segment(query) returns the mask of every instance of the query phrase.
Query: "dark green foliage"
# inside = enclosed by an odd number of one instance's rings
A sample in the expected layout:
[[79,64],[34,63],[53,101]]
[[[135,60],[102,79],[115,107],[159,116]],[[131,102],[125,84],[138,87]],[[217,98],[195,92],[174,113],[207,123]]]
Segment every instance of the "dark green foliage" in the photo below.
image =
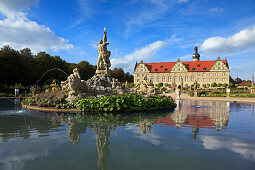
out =
[[235,84],[231,83],[229,85],[230,89],[232,87],[234,87],[234,85]]
[[248,83],[247,86],[250,87],[253,85],[250,83]]
[[218,83],[217,86],[220,87],[222,86],[222,83]]
[[224,82],[223,87],[227,88],[229,86],[227,85],[229,84],[225,83]]
[[113,112],[120,111],[124,112],[135,111],[145,111],[151,109],[155,109],[174,108],[175,104],[172,98],[165,98],[157,96],[152,96],[147,98],[137,94],[122,94],[124,95],[105,96],[97,98],[93,97],[90,97],[79,100],[76,104],[76,107],[82,112],[96,111],[103,112]]
[[165,83],[164,86],[167,87],[168,87],[168,83]]
[[135,84],[134,83],[130,83],[130,86],[131,88],[135,86]]
[[211,87],[217,87],[217,83],[215,82],[214,81],[211,85]]
[[156,85],[159,87],[163,87],[163,83],[161,82]]

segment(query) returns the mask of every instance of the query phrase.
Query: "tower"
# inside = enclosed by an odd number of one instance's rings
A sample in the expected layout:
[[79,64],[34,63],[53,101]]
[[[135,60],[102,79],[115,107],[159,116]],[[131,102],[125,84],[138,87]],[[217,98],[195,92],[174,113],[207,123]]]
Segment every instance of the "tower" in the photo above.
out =
[[193,61],[200,61],[200,54],[198,54],[198,47],[195,46],[194,49],[194,54],[192,55]]

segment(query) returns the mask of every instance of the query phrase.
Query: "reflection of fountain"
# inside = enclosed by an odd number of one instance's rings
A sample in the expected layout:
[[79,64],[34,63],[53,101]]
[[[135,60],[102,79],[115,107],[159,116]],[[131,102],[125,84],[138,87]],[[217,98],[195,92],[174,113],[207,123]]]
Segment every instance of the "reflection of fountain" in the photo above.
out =
[[114,128],[113,126],[108,126],[102,125],[95,123],[94,126],[94,132],[96,136],[96,143],[98,154],[98,159],[97,161],[98,167],[104,169],[106,159],[109,155],[110,154],[109,145],[110,143],[108,139],[110,135],[111,130],[115,129]]
[[72,116],[68,117],[68,130],[67,128],[68,132],[68,137],[70,141],[74,144],[78,144],[80,139],[80,134],[82,133],[86,133],[87,124],[88,123],[83,121],[79,123],[77,119],[74,117],[70,117]]
[[143,134],[147,134],[147,130],[148,131],[151,133],[151,127],[153,123],[153,121],[145,120],[143,121],[138,122],[136,126],[140,128],[141,129]]

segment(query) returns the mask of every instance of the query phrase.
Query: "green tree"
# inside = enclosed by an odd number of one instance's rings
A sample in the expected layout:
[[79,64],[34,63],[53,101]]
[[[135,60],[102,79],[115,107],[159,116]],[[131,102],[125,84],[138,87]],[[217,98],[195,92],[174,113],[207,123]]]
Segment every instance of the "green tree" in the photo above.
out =
[[234,87],[234,85],[235,84],[231,83],[229,85],[230,89],[232,87]]
[[250,83],[248,83],[247,86],[250,87],[253,85]]
[[160,82],[156,85],[159,87],[163,87],[163,83],[161,82]]
[[168,87],[168,83],[165,83],[164,86],[167,87]]
[[77,67],[78,69],[82,80],[87,80],[91,78],[95,73],[96,69],[96,66],[90,64],[89,62],[85,61],[81,61],[81,62],[77,64]]
[[214,81],[211,85],[211,87],[217,87],[217,83],[215,82]]
[[211,86],[209,85],[211,84],[207,83],[206,86],[208,88]]
[[112,77],[117,79],[121,82],[125,82],[126,81],[125,76],[124,70],[121,68],[115,68],[111,71],[111,75]]
[[223,87],[227,88],[229,86],[227,85],[229,84],[225,83],[224,82]]
[[220,87],[222,86],[222,83],[218,83],[217,86]]
[[238,87],[240,85],[236,84],[235,83],[235,87]]

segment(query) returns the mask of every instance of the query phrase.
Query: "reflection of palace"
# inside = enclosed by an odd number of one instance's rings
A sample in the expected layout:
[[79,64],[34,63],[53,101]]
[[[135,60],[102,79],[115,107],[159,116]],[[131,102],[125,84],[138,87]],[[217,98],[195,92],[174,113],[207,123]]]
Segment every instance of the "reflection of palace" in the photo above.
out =
[[225,129],[226,127],[228,122],[229,116],[229,107],[230,103],[206,101],[207,102],[200,101],[185,100],[181,101],[178,101],[181,103],[177,103],[177,107],[174,113],[156,121],[155,124],[162,124],[166,126],[186,127],[190,127],[193,128],[193,133],[197,134],[199,132],[199,128],[218,129],[216,130]]

